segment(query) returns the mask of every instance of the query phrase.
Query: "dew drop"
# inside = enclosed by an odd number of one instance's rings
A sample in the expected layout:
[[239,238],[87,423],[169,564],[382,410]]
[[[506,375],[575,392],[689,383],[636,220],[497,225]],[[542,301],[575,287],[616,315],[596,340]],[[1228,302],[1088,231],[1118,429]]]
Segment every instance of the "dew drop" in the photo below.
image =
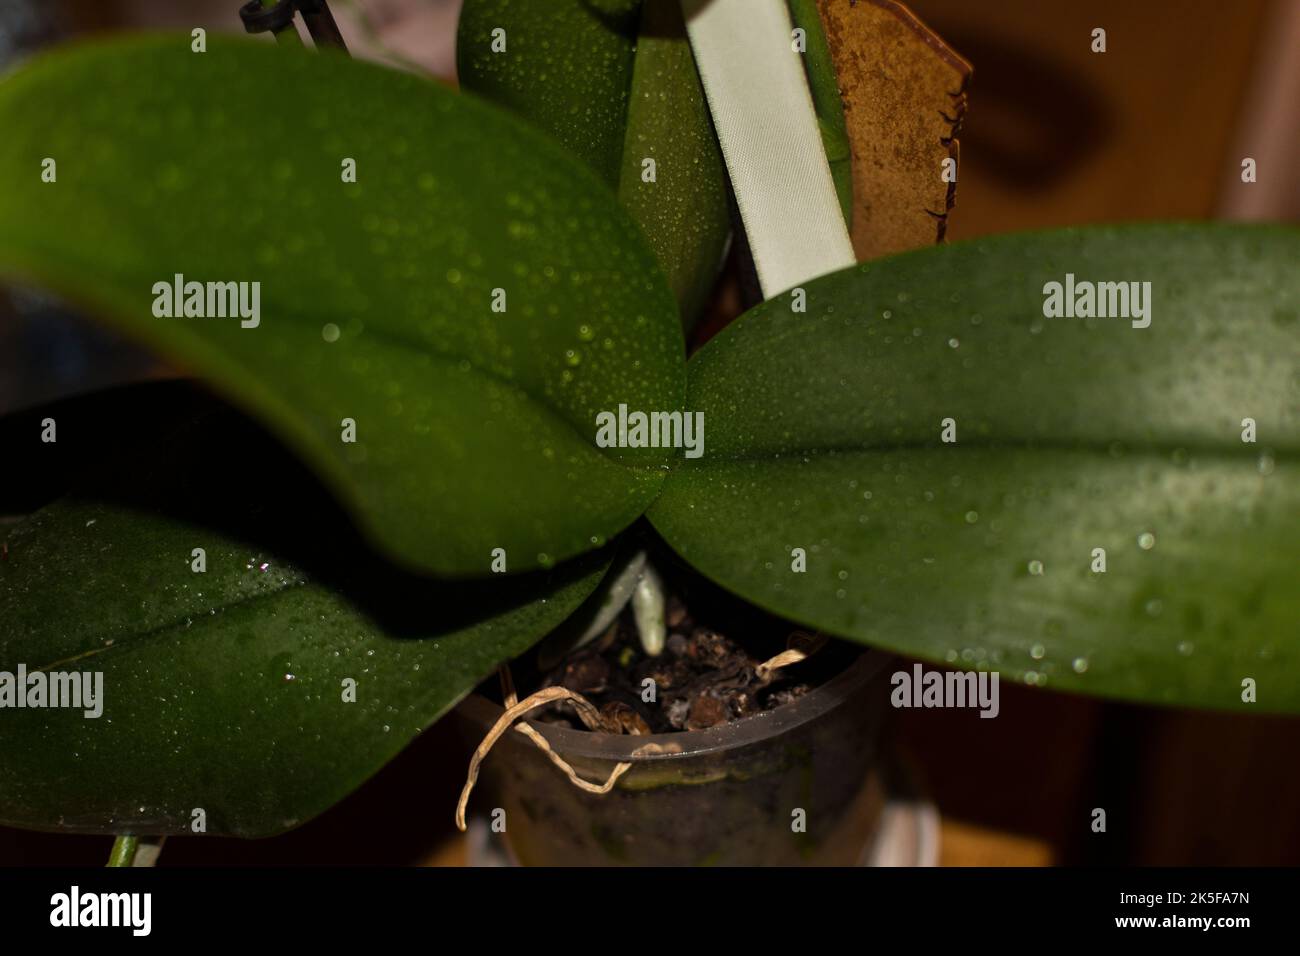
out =
[[322,327],[321,336],[328,343],[336,342],[340,336],[340,329],[335,323],[328,323]]
[[1154,547],[1155,541],[1155,535],[1149,532],[1142,532],[1137,539],[1137,543],[1142,550],[1150,550]]

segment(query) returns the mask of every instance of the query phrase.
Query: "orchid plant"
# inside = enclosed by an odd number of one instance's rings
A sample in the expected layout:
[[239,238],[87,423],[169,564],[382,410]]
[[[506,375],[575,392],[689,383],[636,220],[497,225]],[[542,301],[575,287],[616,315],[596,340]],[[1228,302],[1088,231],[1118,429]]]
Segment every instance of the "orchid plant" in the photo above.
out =
[[[727,175],[676,5],[612,0],[547,4],[467,0],[460,33],[461,90],[345,56],[233,38],[156,35],[100,40],[43,54],[0,81],[0,277],[54,291],[200,380],[143,384],[20,412],[0,422],[6,481],[1,513],[19,516],[0,553],[0,673],[102,672],[102,716],[33,704],[27,682],[0,683],[0,824],[94,833],[274,835],[314,817],[354,790],[503,662],[522,654],[577,613],[628,597],[643,571],[610,564],[631,534],[655,536],[691,568],[756,606],[825,634],[943,664],[990,670],[1035,687],[1184,707],[1300,712],[1300,464],[1300,230],[1284,226],[1195,223],[1097,226],[954,243],[854,265],[762,301],[687,358],[686,342],[713,288],[731,230]],[[1047,315],[1045,287],[1076,280],[1150,283],[1147,327],[1101,314]],[[600,416],[623,408],[702,420],[701,455],[655,442],[598,442]],[[257,324],[209,308],[209,283],[258,283]],[[158,283],[177,290],[171,316],[157,314]],[[653,184],[639,175],[648,147],[658,162]]]

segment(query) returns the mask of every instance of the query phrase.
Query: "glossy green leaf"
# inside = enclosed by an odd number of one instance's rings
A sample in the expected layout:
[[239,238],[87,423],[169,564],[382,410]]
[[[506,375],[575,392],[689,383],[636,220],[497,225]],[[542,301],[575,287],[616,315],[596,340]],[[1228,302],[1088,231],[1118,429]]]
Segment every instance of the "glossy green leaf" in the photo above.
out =
[[[470,583],[441,583],[404,574],[368,551],[322,488],[270,438],[226,411],[173,433],[122,417],[118,427],[140,441],[109,474],[30,517],[7,534],[0,569],[0,671],[102,672],[102,715],[86,718],[84,709],[11,708],[0,711],[0,825],[90,832],[191,833],[195,808],[204,810],[207,833],[262,837],[288,829],[323,811],[363,782],[504,660],[520,654],[574,610],[599,581],[605,559],[592,554],[549,571]],[[42,457],[47,445],[6,445],[15,467]],[[177,402],[176,386],[148,386],[156,405]],[[194,571],[196,548],[204,549],[205,572]],[[80,432],[68,427],[59,442],[77,442]],[[355,703],[344,700],[349,680],[355,681]],[[113,406],[129,412],[139,406],[133,399]]]
[[[678,300],[684,324],[689,327],[699,315],[721,267],[730,228],[727,179],[722,156],[676,0],[651,2],[572,0],[542,4],[512,0],[466,0],[458,32],[458,68],[462,86],[507,107],[544,130],[594,167],[618,193],[628,211],[643,229]],[[506,51],[492,53],[492,30],[506,30]],[[643,181],[645,159],[655,160],[654,182]]]
[[852,156],[835,66],[817,8],[817,0],[788,0],[795,26],[805,31],[804,64],[817,117],[822,141],[845,223],[851,230],[853,201],[852,178]]
[[639,15],[638,2],[593,2],[589,0],[551,0],[541,3],[513,0],[465,0],[457,29],[457,74],[462,87],[514,111],[541,128],[589,164],[611,188],[618,186]]
[[[763,607],[833,633],[954,666],[988,668],[1029,684],[1146,701],[1300,712],[1300,271],[1300,230],[1267,226],[1153,225],[1096,228],[1002,237],[918,251],[839,272],[807,284],[807,313],[794,312],[790,295],[760,305],[708,344],[689,364],[688,409],[704,413],[707,442],[704,458],[680,462],[649,516],[671,545],[698,570]],[[1072,273],[1081,281],[1150,281],[1151,325],[1136,329],[1127,318],[1044,318],[1044,285]],[[1243,703],[1243,680],[1256,681],[1257,704]],[[1257,443],[1241,440],[1246,417],[1258,424]],[[807,552],[806,573],[792,572],[794,548]],[[955,421],[956,443],[940,440],[948,418]],[[1097,548],[1105,549],[1106,572],[1093,572]]]
[[[322,474],[374,540],[410,566],[450,574],[487,574],[492,548],[505,548],[511,572],[543,567],[596,545],[635,519],[659,489],[665,457],[657,449],[597,449],[594,416],[621,403],[646,409],[679,408],[684,381],[682,338],[672,299],[636,226],[589,171],[547,138],[494,108],[419,78],[342,58],[212,37],[206,54],[191,54],[188,37],[154,37],[86,46],[39,59],[0,84],[0,222],[0,274],[51,286],[201,374],[267,423]],[[260,321],[246,329],[239,318],[156,318],[154,285],[179,275],[197,282],[260,282]],[[45,157],[57,160],[57,183],[40,178]],[[344,160],[356,160],[356,183],[343,182]],[[355,443],[343,442],[343,420],[355,421]]]
[[[685,29],[679,2],[649,2],[643,6],[635,59],[618,197],[643,229],[676,296],[685,325],[689,328],[702,312],[720,269],[730,233],[728,182],[723,159]],[[647,182],[646,159],[654,160],[654,180]]]

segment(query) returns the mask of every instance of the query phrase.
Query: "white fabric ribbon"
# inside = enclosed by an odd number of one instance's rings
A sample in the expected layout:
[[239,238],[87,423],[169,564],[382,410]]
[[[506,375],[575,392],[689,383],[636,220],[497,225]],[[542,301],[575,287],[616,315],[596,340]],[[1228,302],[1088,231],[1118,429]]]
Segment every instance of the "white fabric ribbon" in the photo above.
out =
[[817,277],[856,263],[822,143],[801,54],[794,50],[790,15],[785,0],[681,0],[688,33],[765,299]]

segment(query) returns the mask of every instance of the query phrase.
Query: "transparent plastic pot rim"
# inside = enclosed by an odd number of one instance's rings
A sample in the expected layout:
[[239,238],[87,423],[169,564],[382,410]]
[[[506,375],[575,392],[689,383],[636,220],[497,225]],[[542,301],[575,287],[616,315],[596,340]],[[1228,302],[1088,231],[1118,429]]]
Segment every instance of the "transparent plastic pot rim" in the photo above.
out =
[[[892,655],[869,649],[859,655],[844,671],[799,699],[767,711],[701,731],[664,733],[638,736],[600,733],[578,730],[530,719],[525,722],[534,727],[561,755],[619,762],[647,763],[655,761],[673,760],[742,747],[783,734],[827,713],[879,674],[892,661]],[[501,706],[480,695],[472,694],[458,706],[462,715],[483,728],[484,734],[505,712]],[[681,747],[679,752],[632,755],[648,744]]]

